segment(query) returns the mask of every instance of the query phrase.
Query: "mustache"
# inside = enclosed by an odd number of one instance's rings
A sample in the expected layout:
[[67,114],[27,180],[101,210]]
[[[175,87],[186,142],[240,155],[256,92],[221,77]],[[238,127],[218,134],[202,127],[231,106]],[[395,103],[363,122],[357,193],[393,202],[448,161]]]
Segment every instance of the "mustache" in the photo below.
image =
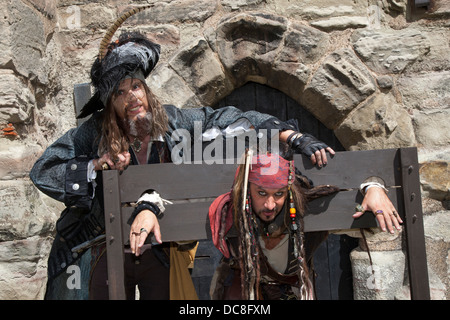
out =
[[276,206],[274,209],[270,210],[264,209],[266,210],[261,210],[258,212],[262,214],[271,213],[277,213],[278,211]]
[[136,101],[132,103],[126,103],[125,106],[125,111],[129,111],[128,110],[135,107],[136,106],[141,106],[143,104],[141,100],[138,98],[136,98]]
[[144,136],[150,133],[153,127],[153,116],[151,112],[149,111],[148,110],[144,116],[138,116],[136,120],[126,119],[122,119],[121,123],[124,130],[126,132],[133,136]]

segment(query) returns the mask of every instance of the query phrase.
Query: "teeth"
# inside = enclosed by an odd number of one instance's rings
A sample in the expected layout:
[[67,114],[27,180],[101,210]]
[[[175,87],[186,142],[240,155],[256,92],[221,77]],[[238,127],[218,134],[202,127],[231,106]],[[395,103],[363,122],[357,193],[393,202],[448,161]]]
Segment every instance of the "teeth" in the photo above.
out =
[[135,107],[130,108],[127,110],[132,112],[137,110],[141,107],[139,106],[135,106]]

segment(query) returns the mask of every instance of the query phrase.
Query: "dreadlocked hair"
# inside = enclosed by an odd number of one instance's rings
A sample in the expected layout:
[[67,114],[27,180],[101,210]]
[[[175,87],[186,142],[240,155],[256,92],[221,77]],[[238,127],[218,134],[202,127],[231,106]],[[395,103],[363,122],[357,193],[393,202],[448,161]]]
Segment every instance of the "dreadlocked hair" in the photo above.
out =
[[[297,227],[289,230],[292,235],[294,242],[294,255],[296,259],[298,268],[297,271],[300,287],[299,299],[304,300],[310,300],[314,299],[314,288],[311,279],[306,259],[305,247],[304,226],[303,218],[305,210],[306,198],[299,180],[299,175],[295,174],[296,177],[291,187],[291,192],[297,214],[295,219]],[[284,206],[287,207],[287,205],[288,198]]]
[[[99,155],[109,153],[112,158],[117,158],[117,154],[128,151],[130,145],[125,130],[123,129],[122,120],[118,118],[111,101],[114,94],[112,94],[102,115],[102,128],[99,145]],[[152,115],[152,124],[150,134],[151,138],[156,138],[164,134],[168,128],[168,117],[162,105],[146,84],[143,82],[146,93],[146,96],[148,101],[149,109]]]
[[[234,224],[239,234],[239,255],[238,259],[240,270],[242,299],[260,299],[260,282],[261,278],[260,257],[262,250],[259,243],[259,228],[257,220],[251,209],[251,198],[248,193],[244,195],[245,171],[245,161],[241,161],[234,183],[231,193],[233,209]],[[303,300],[314,299],[314,291],[305,255],[303,219],[305,208],[306,198],[303,192],[302,175],[297,175],[290,189],[297,213],[295,220],[296,227],[294,231],[290,229],[289,213],[286,214],[286,210],[279,214],[285,214],[284,227],[288,229],[294,243],[294,254],[296,258],[297,268],[298,284],[300,288],[298,298]],[[289,195],[285,203],[285,208],[289,208]],[[243,203],[245,203],[245,207],[243,209]],[[222,222],[222,227],[226,224]],[[222,229],[221,236],[224,233]]]
[[[240,270],[240,278],[242,297],[245,300],[259,299],[260,267],[259,254],[260,256],[260,248],[258,244],[259,233],[257,223],[251,209],[250,197],[243,194],[245,182],[245,161],[242,161],[237,173],[232,191],[233,214],[235,226],[239,233],[239,255],[238,259]],[[244,159],[246,158],[248,150],[244,154]],[[245,207],[243,211],[244,198],[245,196]]]

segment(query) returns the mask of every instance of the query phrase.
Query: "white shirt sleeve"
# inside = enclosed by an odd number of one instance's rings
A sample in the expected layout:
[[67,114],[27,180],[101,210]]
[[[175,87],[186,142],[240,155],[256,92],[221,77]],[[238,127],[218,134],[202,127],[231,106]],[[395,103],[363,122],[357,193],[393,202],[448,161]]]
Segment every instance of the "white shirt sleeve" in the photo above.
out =
[[93,192],[91,196],[91,198],[93,198],[95,194],[96,182],[95,180],[97,176],[97,173],[94,168],[93,160],[91,160],[88,162],[87,171],[87,181],[93,185]]

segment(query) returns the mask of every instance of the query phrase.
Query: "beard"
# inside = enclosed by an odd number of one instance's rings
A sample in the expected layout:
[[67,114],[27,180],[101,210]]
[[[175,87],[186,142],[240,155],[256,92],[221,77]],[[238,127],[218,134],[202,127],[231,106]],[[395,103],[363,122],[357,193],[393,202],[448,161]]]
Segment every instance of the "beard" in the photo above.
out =
[[151,133],[153,127],[152,122],[153,124],[153,117],[151,112],[147,111],[144,116],[138,116],[135,120],[127,119],[123,119],[121,122],[121,126],[125,133],[135,137],[143,138],[144,137]]

